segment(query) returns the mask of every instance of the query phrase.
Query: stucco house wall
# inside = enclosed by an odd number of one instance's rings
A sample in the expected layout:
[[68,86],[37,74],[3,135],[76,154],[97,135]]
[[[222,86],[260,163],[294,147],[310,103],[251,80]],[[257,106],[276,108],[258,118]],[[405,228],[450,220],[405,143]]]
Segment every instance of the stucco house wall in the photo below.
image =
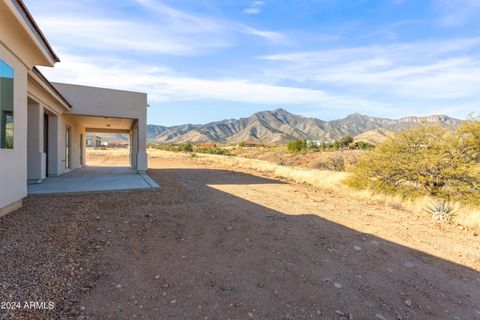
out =
[[27,139],[25,133],[27,129],[27,71],[27,67],[16,57],[0,42],[0,59],[2,60],[14,69],[14,149],[0,149],[0,215],[20,205],[20,200],[27,195],[26,176],[26,158],[27,160],[26,149]]
[[[35,66],[53,67],[59,60],[21,0],[0,0],[0,60],[14,69],[13,114],[14,149],[0,149],[0,216],[13,210],[21,205],[21,201],[27,194],[27,181],[31,183],[40,183],[48,176],[60,175],[85,165],[85,142],[87,132],[103,132],[128,133],[131,138],[131,164],[140,172],[147,171],[146,138],[147,94],[142,93],[57,83],[51,84]],[[66,166],[66,128],[70,128],[69,167]]]

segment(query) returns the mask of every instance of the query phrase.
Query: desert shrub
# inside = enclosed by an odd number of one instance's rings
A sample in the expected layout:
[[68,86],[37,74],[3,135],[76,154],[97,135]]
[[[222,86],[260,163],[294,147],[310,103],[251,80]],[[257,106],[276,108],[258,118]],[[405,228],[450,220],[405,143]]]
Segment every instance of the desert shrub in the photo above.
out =
[[353,137],[349,135],[342,137],[339,141],[339,146],[342,148],[348,148],[353,141]]
[[315,169],[322,170],[341,171],[345,171],[345,162],[344,158],[340,156],[336,156],[328,159],[324,161],[320,161],[314,164],[313,168]]
[[455,205],[449,202],[444,200],[441,200],[434,203],[428,205],[423,209],[427,212],[432,215],[432,219],[440,221],[448,222],[449,221],[456,215],[456,210],[457,210]]
[[150,148],[159,150],[170,151],[177,151],[177,149],[174,145],[170,144],[164,144],[152,143],[147,146]]
[[231,156],[232,154],[227,150],[222,148],[214,147],[201,147],[199,148],[194,148],[195,152],[200,153],[207,154],[220,155]]
[[182,144],[178,146],[178,151],[181,152],[193,152],[193,145],[191,144]]
[[340,144],[338,140],[335,140],[333,144],[333,149],[335,150],[339,150],[340,148]]
[[304,139],[295,139],[297,140],[293,140],[288,143],[287,149],[292,152],[298,152],[306,150],[308,146],[307,141]]
[[456,130],[452,130],[438,126],[421,126],[402,132],[391,138],[371,152],[367,157],[357,163],[353,168],[351,177],[346,181],[351,187],[366,188],[393,193],[402,193],[406,195],[428,195],[449,200],[460,200],[480,204],[480,198],[478,194],[480,190],[480,169],[478,151],[480,140],[480,127],[478,123],[466,123]]
[[367,150],[375,148],[376,147],[372,144],[367,142],[362,141],[358,141],[350,145],[350,149],[359,150]]

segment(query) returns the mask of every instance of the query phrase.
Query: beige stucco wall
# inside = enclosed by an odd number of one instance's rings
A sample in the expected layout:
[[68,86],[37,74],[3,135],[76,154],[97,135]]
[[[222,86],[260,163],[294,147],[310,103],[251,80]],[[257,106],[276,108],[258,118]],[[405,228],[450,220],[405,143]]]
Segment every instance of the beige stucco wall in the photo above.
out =
[[0,42],[0,59],[4,61],[14,69],[14,149],[0,149],[0,209],[17,202],[27,195],[26,176],[27,159],[26,150],[27,141],[26,137],[27,125],[27,67],[16,57]]
[[12,1],[1,0],[0,3],[0,41],[4,46],[9,48],[11,52],[15,54],[24,64],[30,68],[35,65],[49,66],[52,67],[54,62],[42,46],[33,32],[32,32],[22,16],[18,11]]
[[[79,118],[69,116],[65,113],[69,110],[60,102],[43,86],[31,75],[28,82],[28,92],[30,104],[29,109],[30,113],[34,113],[31,109],[39,108],[43,114],[45,111],[49,116],[49,148],[48,175],[51,176],[61,175],[67,172],[81,167],[81,152],[80,135],[85,132],[85,127]],[[34,120],[34,126],[29,126],[28,145],[28,178],[31,183],[45,178],[46,172],[43,175],[41,171],[45,168],[45,164],[39,162],[39,159],[47,158],[45,153],[41,156],[35,156],[38,151],[35,134],[42,136],[43,132],[43,116],[37,127]],[[66,168],[65,141],[67,127],[71,128],[71,139],[70,168]],[[39,137],[39,143],[43,152],[43,137]]]
[[[146,149],[147,111],[147,94],[135,92],[68,84],[58,83],[52,83],[55,87],[74,107],[65,115],[80,115],[110,117],[125,118],[134,120],[131,128],[128,128],[132,131],[131,138],[131,143],[135,146],[135,151],[131,156],[131,163],[138,171],[142,172],[146,171],[148,167]],[[107,129],[105,128],[96,128],[99,129]]]

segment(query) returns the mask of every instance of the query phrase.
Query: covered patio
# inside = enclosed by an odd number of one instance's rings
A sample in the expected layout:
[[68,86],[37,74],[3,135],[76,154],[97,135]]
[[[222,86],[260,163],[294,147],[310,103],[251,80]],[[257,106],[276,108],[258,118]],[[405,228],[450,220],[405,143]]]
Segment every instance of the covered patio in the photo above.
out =
[[158,184],[144,173],[140,173],[132,167],[93,167],[88,166],[70,172],[64,175],[46,178],[41,184],[32,184],[28,185],[28,194],[46,194],[73,193],[111,191],[146,189],[154,189],[159,188]]

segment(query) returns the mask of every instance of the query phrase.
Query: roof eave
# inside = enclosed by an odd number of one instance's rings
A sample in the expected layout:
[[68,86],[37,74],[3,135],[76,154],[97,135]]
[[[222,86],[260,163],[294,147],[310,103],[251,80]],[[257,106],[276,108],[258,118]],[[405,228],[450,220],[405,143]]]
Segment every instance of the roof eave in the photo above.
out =
[[56,54],[43,33],[36,22],[26,6],[22,0],[11,0],[14,5],[15,6],[27,25],[30,29],[38,41],[39,41],[40,45],[48,55],[53,62],[53,64],[60,61],[59,57]]

